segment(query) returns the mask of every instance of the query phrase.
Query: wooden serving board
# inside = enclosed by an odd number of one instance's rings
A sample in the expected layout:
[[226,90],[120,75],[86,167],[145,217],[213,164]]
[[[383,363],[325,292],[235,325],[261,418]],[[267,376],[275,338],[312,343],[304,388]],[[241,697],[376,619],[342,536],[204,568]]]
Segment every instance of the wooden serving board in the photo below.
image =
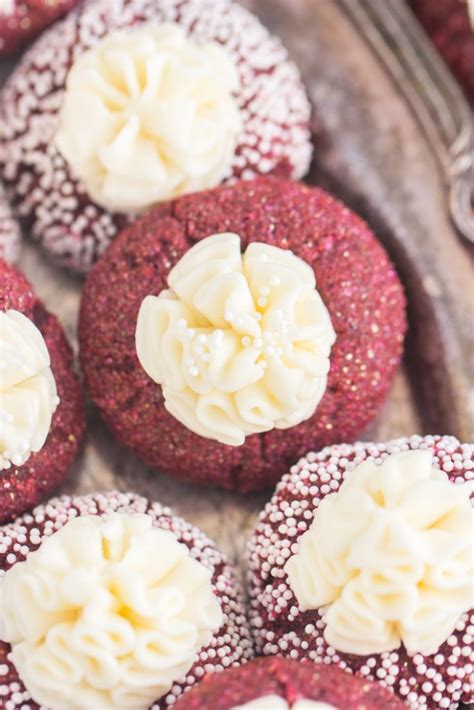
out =
[[[380,417],[364,438],[382,440],[415,433],[451,433],[466,441],[473,440],[473,277],[474,273],[468,238],[474,239],[474,228],[467,197],[471,186],[469,148],[472,137],[472,115],[459,90],[401,0],[245,0],[271,30],[280,35],[302,70],[314,108],[313,124],[315,158],[309,181],[331,189],[366,218],[394,258],[408,293],[410,326],[405,362]],[[269,493],[247,497],[181,484],[151,471],[115,443],[91,406],[88,413],[89,427],[84,452],[64,486],[62,492],[83,493],[114,488],[134,490],[171,506],[176,512],[203,528],[242,567],[246,539]],[[20,264],[49,308],[60,316],[69,337],[77,349],[76,330],[81,280],[51,266],[32,244],[26,244]],[[4,79],[13,63],[0,67]]]

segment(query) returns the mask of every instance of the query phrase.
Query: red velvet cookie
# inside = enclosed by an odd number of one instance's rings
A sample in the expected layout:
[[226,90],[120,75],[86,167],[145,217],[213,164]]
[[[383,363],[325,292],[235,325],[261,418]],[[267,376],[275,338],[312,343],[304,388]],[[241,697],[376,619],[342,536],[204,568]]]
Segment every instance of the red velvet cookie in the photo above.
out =
[[[172,514],[170,509],[131,493],[110,492],[81,497],[64,497],[53,499],[0,530],[1,619],[0,629],[0,691],[3,707],[13,710],[63,707],[72,708],[132,707],[145,710],[170,707],[182,693],[206,675],[243,663],[253,655],[241,590],[230,564],[201,531]],[[21,621],[16,612],[26,603],[28,611]]]
[[[118,440],[139,455],[146,463],[170,475],[199,484],[215,484],[228,489],[246,492],[273,485],[291,464],[309,448],[357,437],[379,411],[400,360],[405,329],[405,301],[401,285],[390,259],[365,223],[347,208],[321,189],[270,177],[179,198],[152,211],[121,234],[90,273],[83,291],[80,319],[81,364],[90,395]],[[307,265],[299,264],[301,280],[310,272],[331,319],[337,337],[325,366],[331,365],[325,392],[313,416],[299,423],[248,436],[242,445],[225,445],[196,434],[167,411],[161,387],[143,369],[137,357],[135,335],[140,307],[146,296],[156,296],[166,287],[171,268],[184,256],[191,258],[190,248],[208,236],[233,232],[241,239],[243,248],[256,241],[277,248],[275,254],[286,250],[286,258],[300,257]],[[217,290],[210,297],[210,307],[221,305]],[[279,370],[272,387],[278,387],[286,375]],[[269,292],[281,279],[269,276],[270,287],[262,292]],[[151,354],[151,360],[160,363],[163,357]],[[154,326],[150,330],[150,341],[153,350]],[[294,392],[291,377],[287,392]],[[163,358],[171,349],[165,347]],[[304,307],[298,317],[304,318]]]
[[15,261],[18,256],[21,238],[19,226],[13,217],[2,186],[0,182],[0,257],[9,262]]
[[[268,173],[300,179],[307,171],[311,155],[309,124],[310,107],[297,69],[278,39],[271,36],[255,17],[239,4],[225,0],[121,0],[88,0],[47,33],[28,52],[8,82],[2,96],[0,113],[3,172],[16,208],[30,228],[32,234],[59,263],[85,273],[118,232],[145,208],[182,194]],[[87,137],[82,117],[87,112]]]
[[375,682],[368,682],[336,668],[321,665],[315,669],[312,664],[299,662],[280,657],[258,658],[239,668],[228,670],[221,676],[207,676],[194,688],[185,695],[175,706],[176,710],[247,710],[257,709],[256,703],[260,700],[260,708],[270,710],[311,710],[311,704],[299,705],[302,701],[319,701],[314,710],[328,710],[332,708],[343,710],[401,710],[407,706],[395,697],[391,692]]
[[70,10],[80,0],[32,0],[4,0],[0,7],[0,57],[8,55],[20,49],[43,30]]
[[455,0],[437,0],[436,4],[429,0],[410,0],[410,4],[414,12],[450,68],[463,87],[470,101],[474,101],[474,31],[469,16],[468,5],[470,0],[463,1]]
[[461,444],[452,436],[413,436],[384,444],[364,443],[337,445],[303,457],[278,484],[274,496],[262,512],[248,547],[251,620],[258,653],[334,665],[389,687],[415,710],[454,708],[474,700],[474,617],[472,607],[472,495],[474,475],[474,445]]
[[[36,504],[62,482],[79,450],[85,427],[85,417],[82,393],[78,378],[73,369],[72,353],[61,326],[56,317],[46,311],[21,273],[0,259],[0,356],[3,366],[0,372],[0,417],[0,521],[11,519]],[[20,440],[26,436],[26,443]]]

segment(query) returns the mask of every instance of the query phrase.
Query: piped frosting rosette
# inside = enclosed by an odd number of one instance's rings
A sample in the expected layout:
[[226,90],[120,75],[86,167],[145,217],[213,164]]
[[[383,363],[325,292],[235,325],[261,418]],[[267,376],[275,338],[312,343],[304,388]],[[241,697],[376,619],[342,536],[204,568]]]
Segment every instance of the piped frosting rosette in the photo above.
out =
[[[6,668],[2,695],[14,710],[28,704],[53,710],[103,710],[165,708],[172,704],[185,688],[196,682],[201,675],[235,664],[251,656],[252,650],[242,606],[240,589],[226,560],[200,531],[172,515],[168,509],[131,494],[109,493],[86,497],[54,499],[0,532],[0,668]],[[19,551],[15,546],[21,528],[23,543]]]
[[281,654],[339,666],[393,689],[414,710],[456,708],[460,702],[471,702],[474,696],[473,601],[474,576],[473,445],[461,444],[453,437],[413,437],[382,444],[357,444],[330,447],[301,459],[279,483],[273,498],[262,514],[249,545],[251,616],[258,652],[265,655]]
[[44,444],[50,429],[52,417],[59,403],[55,381],[50,365],[50,356],[42,334],[30,319],[18,311],[12,309],[5,312],[0,312],[0,470],[23,465],[33,452],[38,452]]
[[150,377],[163,387],[165,405],[169,412],[195,433],[234,446],[242,445],[246,436],[275,428],[286,429],[308,419],[314,412],[326,388],[330,352],[335,335],[327,309],[317,291],[313,269],[291,252],[262,243],[251,243],[241,255],[239,236],[235,234],[218,234],[203,240],[189,250],[168,275],[168,288],[156,296],[147,296],[143,301],[138,318],[136,336],[137,353],[142,366]]

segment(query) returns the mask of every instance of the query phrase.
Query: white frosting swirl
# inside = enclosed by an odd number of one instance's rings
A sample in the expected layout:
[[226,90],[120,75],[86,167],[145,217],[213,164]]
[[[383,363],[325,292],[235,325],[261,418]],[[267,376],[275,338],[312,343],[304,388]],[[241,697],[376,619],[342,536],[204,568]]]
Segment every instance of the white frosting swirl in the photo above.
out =
[[79,56],[69,72],[55,142],[75,176],[81,179],[90,197],[98,204],[110,210],[134,212],[182,194],[215,186],[230,174],[232,161],[242,123],[239,110],[233,94],[239,87],[238,71],[229,54],[217,43],[197,45],[187,37],[183,28],[173,22],[156,26],[150,23],[137,28],[111,32],[92,49]]
[[52,416],[59,402],[54,377],[50,367],[50,356],[42,334],[30,319],[15,309],[0,313],[0,470],[24,464],[33,452],[38,452],[44,444],[50,429]]
[[394,454],[379,465],[368,459],[347,475],[339,491],[324,498],[317,509],[311,527],[299,540],[299,551],[285,564],[289,582],[303,610],[322,608],[326,641],[340,651],[363,655],[396,649],[403,643],[409,653],[433,654],[452,632],[461,615],[471,608],[474,577],[472,536],[474,516],[470,501],[473,484],[453,484],[444,472],[432,467],[432,453],[425,449]]
[[248,435],[277,428],[286,429],[308,419],[314,412],[326,388],[330,352],[335,336],[328,312],[316,289],[314,272],[310,266],[291,252],[261,243],[251,243],[242,256],[239,236],[229,233],[215,235],[201,241],[191,248],[171,271],[168,278],[169,290],[162,291],[158,297],[148,295],[141,304],[136,331],[136,348],[141,365],[149,376],[162,386],[166,409],[193,432],[229,445],[240,446]]
[[322,702],[306,699],[300,699],[290,705],[285,699],[280,696],[272,695],[268,695],[242,705],[236,706],[231,710],[338,710],[335,706]]
[[104,516],[84,516],[71,521],[44,542],[38,550],[29,554],[26,560],[13,566],[5,575],[0,585],[0,638],[12,644],[12,658],[22,680],[36,702],[57,710],[116,710],[120,708],[144,709],[167,692],[191,667],[200,648],[209,642],[224,620],[219,603],[212,590],[210,570],[191,558],[187,548],[178,542],[173,534],[154,527],[150,516],[111,514]]

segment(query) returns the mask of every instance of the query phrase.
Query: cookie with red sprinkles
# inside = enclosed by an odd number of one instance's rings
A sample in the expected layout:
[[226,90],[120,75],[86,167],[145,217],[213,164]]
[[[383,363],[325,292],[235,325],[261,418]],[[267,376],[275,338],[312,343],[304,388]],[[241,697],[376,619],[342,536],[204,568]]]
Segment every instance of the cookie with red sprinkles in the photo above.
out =
[[0,57],[9,55],[21,49],[44,29],[61,17],[77,4],[79,0],[21,0],[4,0],[0,5]]
[[472,544],[474,469],[474,445],[460,443],[455,437],[433,436],[403,438],[386,443],[342,444],[311,453],[297,462],[278,484],[273,497],[262,512],[248,546],[248,568],[250,591],[250,618],[258,653],[333,665],[367,679],[377,681],[393,691],[414,710],[454,708],[474,700],[474,614],[472,608],[473,557]]
[[[89,275],[83,290],[79,327],[81,364],[89,394],[118,440],[159,471],[184,480],[246,492],[272,486],[297,458],[308,450],[338,441],[355,439],[378,413],[400,361],[406,324],[404,293],[393,264],[366,224],[332,196],[319,189],[269,176],[184,197],[156,208],[119,235]],[[237,317],[235,328],[217,328],[212,335],[196,335],[196,370],[186,344],[175,348],[160,336],[162,320],[153,321],[154,313],[137,325],[141,305],[173,307],[173,303],[154,298],[166,288],[171,272],[179,261],[176,273],[188,269],[191,260],[216,249],[233,252],[228,262],[216,255],[216,268],[228,274],[241,259],[241,249],[258,250],[257,264],[268,266],[254,315],[248,322],[254,335],[263,329],[262,338],[244,335],[245,327],[237,316],[241,297],[248,306],[248,291],[236,292],[234,315],[230,304],[223,317]],[[207,364],[221,368],[220,354],[228,338],[230,355],[221,375],[205,385],[223,388],[212,398],[207,428],[193,420],[194,394],[169,392],[165,382],[162,388],[151,368],[158,363],[168,363],[173,374],[173,355],[187,382]],[[227,402],[227,371],[245,383],[250,376],[254,386],[240,390],[239,407],[253,409],[244,422],[237,415],[223,436],[212,437],[217,418],[234,411],[234,402]],[[210,293],[209,309],[223,308],[227,298],[226,275],[222,282],[205,283],[201,293]],[[315,394],[313,406],[282,422],[279,416],[290,411],[287,405]],[[270,415],[261,428],[253,415],[267,406],[260,383],[276,393],[268,408]],[[179,331],[185,318],[179,318],[173,337],[193,338],[194,329]],[[241,371],[239,356],[264,362],[254,372],[250,359]],[[275,377],[255,383],[265,367]],[[215,343],[218,362],[203,350]],[[271,345],[275,330],[283,329],[279,342]],[[230,274],[229,283],[243,284],[240,276]],[[288,270],[271,259],[288,259]],[[300,284],[309,301],[298,301]],[[189,268],[201,279],[200,264]],[[291,279],[288,294],[283,290],[284,279]],[[311,377],[300,381],[307,364]],[[189,409],[178,409],[189,395]],[[279,358],[283,341],[286,355]]]
[[[15,208],[31,229],[32,234],[58,263],[85,273],[119,231],[145,208],[179,195],[267,173],[300,179],[307,171],[311,156],[309,123],[310,106],[297,69],[279,40],[269,33],[251,13],[237,3],[222,0],[88,0],[40,38],[10,77],[2,96],[0,114],[0,137],[4,178],[12,194]],[[81,117],[85,110],[88,117],[86,135]]]
[[56,317],[47,311],[21,272],[0,259],[0,507],[0,523],[11,519],[36,504],[62,482],[78,453],[85,431],[85,417],[82,390],[73,367],[73,355],[62,328]]
[[175,706],[176,710],[252,710],[331,710],[335,709],[366,710],[402,710],[407,706],[379,684],[358,678],[333,667],[322,665],[315,668],[312,664],[295,661],[281,657],[255,659],[242,667],[228,670],[221,676],[207,676],[194,688],[187,693]]
[[49,708],[87,709],[132,707],[141,710],[171,707],[180,695],[207,675],[239,665],[252,657],[253,651],[240,588],[231,565],[202,532],[176,516],[168,508],[132,493],[110,492],[79,497],[62,496],[41,505],[0,530],[0,695],[3,708],[10,710]]
[[8,262],[12,262],[17,259],[20,247],[20,242],[21,238],[19,225],[12,215],[11,210],[6,198],[3,187],[0,182],[0,257]]

